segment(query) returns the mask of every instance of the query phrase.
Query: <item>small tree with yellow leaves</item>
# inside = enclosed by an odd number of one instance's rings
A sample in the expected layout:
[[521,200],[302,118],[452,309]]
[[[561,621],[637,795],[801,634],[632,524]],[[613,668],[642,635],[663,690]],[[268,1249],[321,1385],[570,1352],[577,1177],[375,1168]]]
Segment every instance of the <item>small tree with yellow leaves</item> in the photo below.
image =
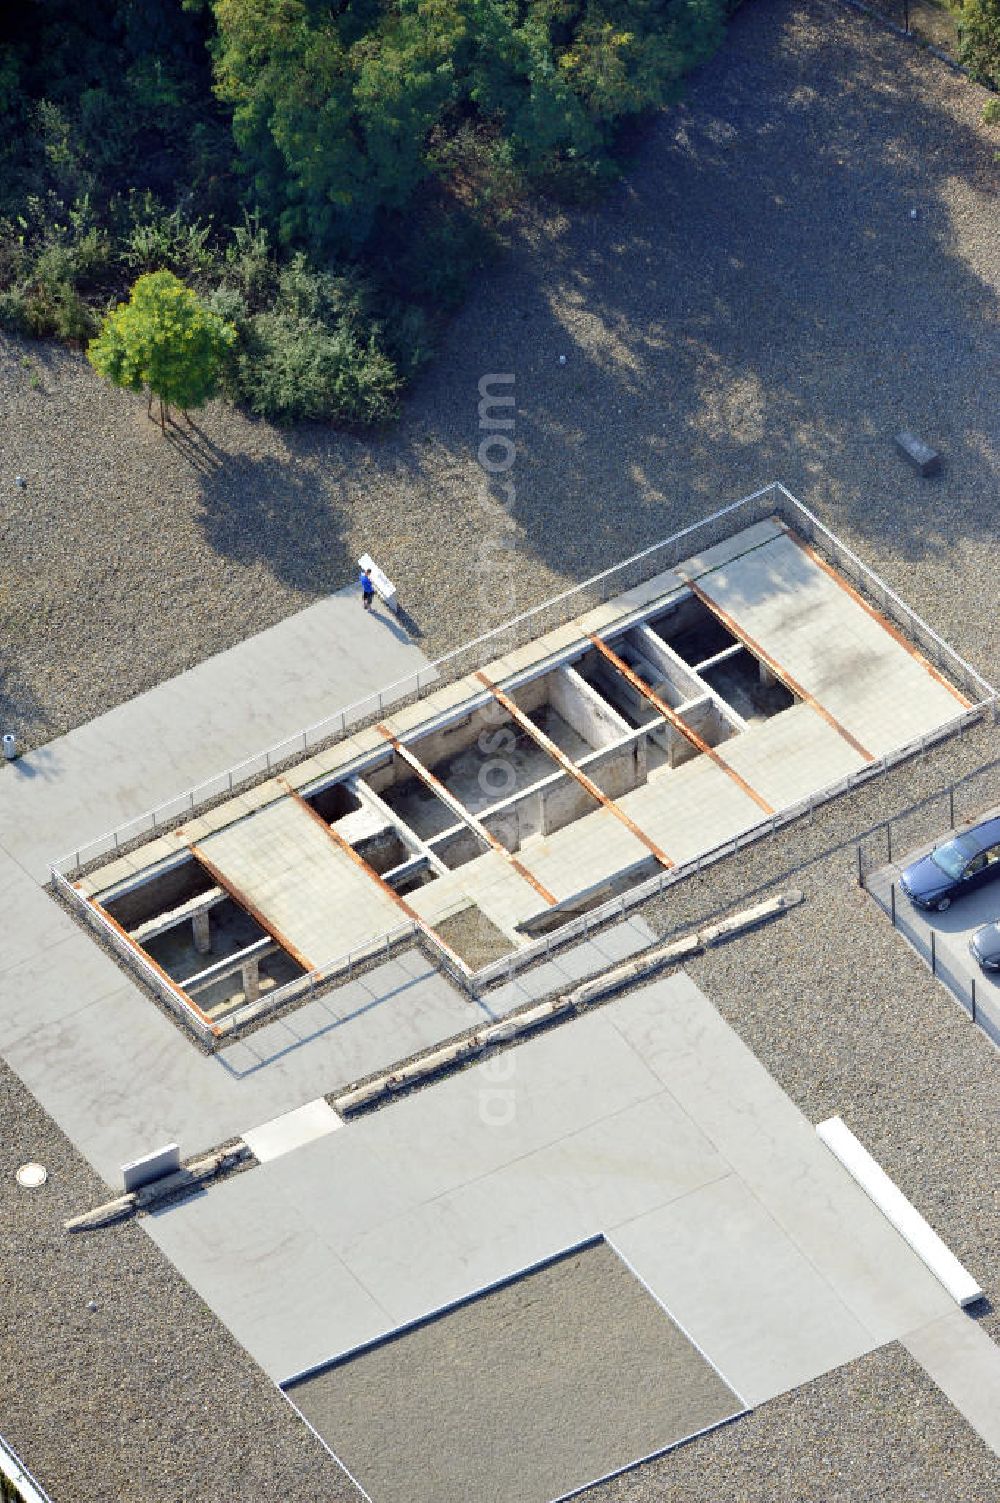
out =
[[234,328],[204,307],[197,295],[168,270],[143,275],[134,285],[128,303],[118,305],[106,317],[98,335],[89,344],[86,357],[98,373],[127,390],[148,392],[147,414],[151,414],[153,398],[159,399],[161,431],[174,406],[180,409],[189,423],[188,409],[202,406],[218,389],[223,362],[236,337]]

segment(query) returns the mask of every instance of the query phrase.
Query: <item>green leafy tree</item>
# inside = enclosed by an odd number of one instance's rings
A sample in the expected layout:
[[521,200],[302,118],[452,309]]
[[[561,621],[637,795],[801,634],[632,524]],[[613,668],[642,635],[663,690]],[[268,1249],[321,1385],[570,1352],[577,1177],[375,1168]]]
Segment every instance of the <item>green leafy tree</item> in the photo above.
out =
[[177,406],[187,418],[188,409],[203,405],[218,389],[224,358],[236,339],[235,330],[203,305],[196,294],[169,271],[160,271],[138,278],[127,304],[121,304],[108,314],[97,337],[88,345],[87,358],[98,373],[130,391],[148,391],[147,413],[151,412],[153,396],[159,398],[161,430],[172,406]]
[[963,0],[956,8],[959,39],[959,57],[975,79],[1000,90],[1000,0]]

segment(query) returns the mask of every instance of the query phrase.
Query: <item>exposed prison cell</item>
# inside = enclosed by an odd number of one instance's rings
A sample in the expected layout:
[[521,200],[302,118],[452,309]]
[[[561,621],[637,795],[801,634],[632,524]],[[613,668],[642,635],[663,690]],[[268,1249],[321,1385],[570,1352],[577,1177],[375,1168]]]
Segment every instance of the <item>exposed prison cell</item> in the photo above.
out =
[[192,999],[206,1016],[215,1019],[284,985],[302,974],[302,969],[261,924],[219,887],[205,868],[193,857],[182,857],[165,865],[151,879],[102,898],[104,911],[154,963]]
[[275,780],[228,817],[225,807],[172,836],[185,852],[142,868],[141,858],[111,886],[96,873],[86,889],[142,951],[216,1020],[309,971],[332,975],[379,949],[409,925],[470,973],[639,884],[751,829],[778,809],[870,762],[902,730],[943,723],[962,698],[838,581],[807,560],[781,524],[763,523],[720,547],[724,568],[702,567],[697,588],[670,573],[636,605],[626,596],[604,608],[595,629],[587,617],[446,691],[431,693],[415,712],[371,728],[329,752],[327,772]]
[[[386,749],[355,776],[323,782],[302,795],[315,814],[399,899],[408,897],[499,847],[513,855],[603,807],[601,799],[617,800],[745,731],[750,723],[789,708],[795,697],[695,600],[606,639],[607,654],[588,643],[574,657],[511,688],[512,715],[490,692],[427,733]],[[106,909],[159,966],[214,1018],[303,973],[304,967],[193,858],[189,858],[151,881],[106,902]],[[492,921],[470,896],[449,897],[428,919],[431,929],[464,958],[494,957],[515,946],[518,937]],[[586,895],[585,907],[646,877],[657,864],[646,855]],[[333,948],[350,949],[352,935],[331,933]],[[675,713],[671,723],[657,706],[657,699]]]

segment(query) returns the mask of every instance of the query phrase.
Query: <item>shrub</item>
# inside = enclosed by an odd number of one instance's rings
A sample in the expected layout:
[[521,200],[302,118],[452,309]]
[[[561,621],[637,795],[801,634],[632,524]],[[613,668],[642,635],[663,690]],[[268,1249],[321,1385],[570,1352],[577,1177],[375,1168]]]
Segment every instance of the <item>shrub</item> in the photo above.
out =
[[337,419],[351,424],[368,425],[386,421],[396,415],[399,377],[392,360],[379,348],[375,335],[360,337],[346,325],[333,328],[288,310],[256,314],[237,360],[239,391],[254,413],[285,423],[309,420]]
[[148,192],[140,196],[132,195],[129,202],[130,225],[122,252],[122,260],[132,271],[141,273],[168,270],[183,279],[197,279],[210,273],[215,267],[216,261],[211,243],[212,225],[197,219],[189,219],[180,206],[167,213],[159,201]]
[[995,88],[1000,88],[1000,0],[966,0],[957,7],[957,26],[959,38],[959,58],[974,78]]

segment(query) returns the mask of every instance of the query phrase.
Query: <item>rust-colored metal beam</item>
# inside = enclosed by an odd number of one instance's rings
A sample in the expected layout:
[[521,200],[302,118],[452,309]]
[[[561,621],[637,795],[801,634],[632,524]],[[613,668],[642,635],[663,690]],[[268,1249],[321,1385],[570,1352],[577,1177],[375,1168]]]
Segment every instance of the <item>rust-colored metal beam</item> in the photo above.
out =
[[795,695],[814,710],[833,729],[867,762],[874,762],[874,755],[865,747],[812,695],[801,685],[753,638],[689,576],[681,574],[687,586],[698,600],[755,656]]
[[706,756],[726,774],[768,815],[775,813],[773,807],[702,737],[684,722],[674,709],[664,700],[609,646],[594,634],[588,633],[589,638],[595,647],[606,659],[668,722],[671,726],[702,754]]
[[463,972],[471,974],[469,967],[440,937],[433,929],[384,879],[336,830],[332,828],[296,789],[292,788],[282,776],[275,779],[285,789],[287,793],[326,834],[333,844],[367,875],[425,935],[451,957]]
[[901,646],[913,657],[928,674],[951,693],[964,708],[971,708],[971,702],[906,638],[905,634],[871,604],[833,567],[786,523],[781,520],[780,525],[789,539],[842,589]]
[[130,948],[137,953],[143,962],[151,967],[174,994],[182,1005],[190,1010],[217,1037],[222,1036],[223,1030],[187,993],[181,985],[172,978],[168,974],[141,945],[134,941],[127,931],[107,910],[98,900],[80,892],[80,896],[100,914],[102,920],[109,924]]
[[252,901],[204,852],[197,844],[191,844],[188,851],[210,874],[218,885],[223,888],[238,905],[246,911],[305,972],[311,972],[316,968]]
[[558,901],[530,871],[488,829],[481,821],[461,804],[444,786],[441,782],[385,725],[379,724],[376,728],[419,779],[465,822],[494,850],[506,859],[523,879],[527,881],[548,905],[555,905]]
[[481,671],[474,675],[489,691],[515,722],[602,806],[610,811],[656,858],[665,869],[671,869],[675,864],[641,829],[636,823],[583,772],[577,768],[561,749],[496,685]]

